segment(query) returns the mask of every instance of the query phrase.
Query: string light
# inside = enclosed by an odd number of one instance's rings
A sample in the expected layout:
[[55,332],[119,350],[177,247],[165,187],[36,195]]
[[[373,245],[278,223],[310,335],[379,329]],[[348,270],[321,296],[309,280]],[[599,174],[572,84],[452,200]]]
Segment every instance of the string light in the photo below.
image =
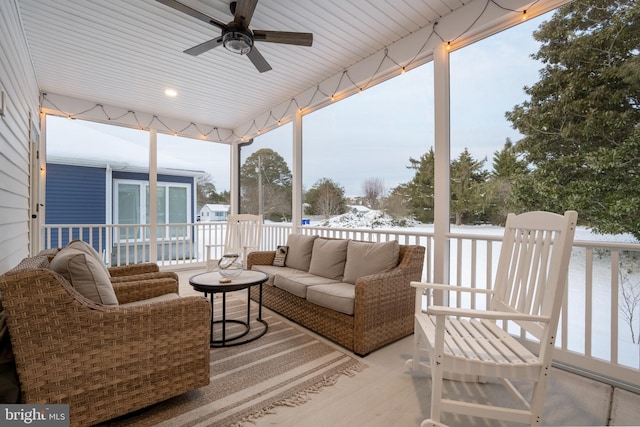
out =
[[[217,134],[219,142],[226,142],[234,137],[244,141],[251,139],[250,133],[253,127],[258,135],[262,134],[268,127],[269,121],[276,122],[277,126],[281,126],[293,103],[297,108],[297,113],[303,115],[308,107],[312,106],[317,94],[324,96],[320,101],[330,99],[331,103],[341,99],[348,94],[354,92],[348,88],[341,88],[343,77],[347,77],[351,84],[351,88],[356,88],[358,93],[362,93],[377,76],[385,60],[390,59],[398,68],[402,76],[425,48],[433,35],[438,36],[443,44],[446,40],[435,30],[438,23],[434,21],[431,32],[415,55],[409,62],[402,66],[389,56],[388,48],[384,48],[384,54],[377,67],[365,85],[359,85],[352,79],[347,70],[343,71],[334,91],[329,95],[321,90],[319,84],[306,105],[301,106],[296,98],[291,98],[289,104],[280,118],[275,117],[271,111],[263,127],[259,129],[254,120],[252,124],[242,137],[236,134],[233,130],[230,135],[223,139],[217,127],[213,127],[211,131],[207,133],[200,131],[200,138],[207,139],[208,135],[215,130]],[[64,113],[48,98],[46,93],[42,93],[42,99],[52,104],[57,110],[66,115],[67,119],[73,119],[97,108],[101,109],[108,120],[116,120],[128,114],[132,114],[141,130],[149,129],[154,121],[158,121],[171,133],[176,137],[192,126],[197,129],[197,125],[191,123],[183,129],[177,131],[166,126],[157,116],[153,116],[151,122],[146,126],[141,125],[134,111],[128,111],[117,118],[109,117],[102,105],[98,104],[82,112],[73,114]],[[483,9],[470,25],[457,36],[446,41],[446,50],[450,52],[452,43],[465,34],[475,25],[484,14],[490,4],[507,11],[520,14],[522,22],[528,19],[527,8],[521,11],[504,7],[495,0],[487,0]],[[536,0],[531,4],[535,5],[539,0]]]

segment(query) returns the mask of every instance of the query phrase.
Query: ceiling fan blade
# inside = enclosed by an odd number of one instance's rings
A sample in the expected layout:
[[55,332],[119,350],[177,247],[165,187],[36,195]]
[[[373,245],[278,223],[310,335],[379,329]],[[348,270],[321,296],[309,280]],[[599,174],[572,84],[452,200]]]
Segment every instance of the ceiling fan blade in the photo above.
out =
[[236,0],[235,10],[233,11],[234,17],[234,22],[239,25],[245,28],[248,28],[256,7],[258,0]]
[[198,45],[188,49],[183,52],[195,56],[199,55],[209,50],[217,47],[222,44],[222,37],[218,37],[218,38],[206,41]]
[[226,29],[226,24],[219,21],[213,18],[179,2],[175,0],[156,0],[156,1],[188,15],[222,29]]
[[272,68],[263,56],[262,56],[254,45],[251,50],[247,55],[251,61],[261,74],[262,73],[271,70]]
[[255,41],[288,44],[306,46],[312,46],[313,38],[313,34],[309,33],[274,31],[253,30],[254,37]]

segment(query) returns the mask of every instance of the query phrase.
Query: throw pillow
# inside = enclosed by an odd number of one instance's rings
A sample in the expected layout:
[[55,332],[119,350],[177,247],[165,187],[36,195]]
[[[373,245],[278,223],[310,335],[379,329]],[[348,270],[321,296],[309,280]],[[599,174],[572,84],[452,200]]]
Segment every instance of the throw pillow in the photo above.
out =
[[102,258],[96,250],[89,244],[81,240],[74,240],[69,242],[66,247],[76,249],[95,259],[98,264],[102,266],[106,274],[110,277],[110,274],[107,267],[104,262]]
[[319,276],[337,280],[341,280],[343,276],[347,254],[348,240],[336,240],[317,238],[313,244],[312,256],[309,269],[309,273]]
[[289,249],[284,266],[307,272],[309,269],[313,247],[313,243],[318,236],[316,235],[310,236],[298,234],[289,234],[287,245]]
[[392,269],[397,266],[399,255],[399,246],[398,241],[394,241],[375,243],[349,241],[347,252],[347,257],[344,274],[344,282],[355,284],[356,280],[360,277],[375,274],[382,273]]
[[66,247],[57,254],[53,259],[51,263],[50,268],[61,275],[79,292],[86,297],[99,304],[112,305],[118,305],[117,299],[108,275],[105,271],[104,264],[93,257],[73,247]]
[[284,267],[285,265],[285,261],[287,256],[288,250],[288,246],[277,246],[275,257],[273,263],[271,264],[275,266]]

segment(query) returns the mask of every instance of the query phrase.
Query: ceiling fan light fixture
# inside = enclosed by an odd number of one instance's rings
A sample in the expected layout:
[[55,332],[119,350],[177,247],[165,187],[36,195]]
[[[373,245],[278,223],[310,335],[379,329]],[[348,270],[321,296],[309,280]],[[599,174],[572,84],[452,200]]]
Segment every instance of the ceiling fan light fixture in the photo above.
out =
[[223,42],[223,46],[229,51],[238,54],[243,55],[248,54],[251,50],[253,46],[253,39],[251,35],[246,32],[239,29],[231,29],[223,34],[222,38]]

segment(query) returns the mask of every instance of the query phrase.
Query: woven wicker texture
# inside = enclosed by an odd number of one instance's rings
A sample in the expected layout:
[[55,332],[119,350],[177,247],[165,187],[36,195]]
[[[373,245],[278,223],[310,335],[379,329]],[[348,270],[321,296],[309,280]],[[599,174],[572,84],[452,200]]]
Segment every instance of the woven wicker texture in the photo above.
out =
[[[400,245],[398,266],[387,272],[359,278],[356,283],[356,291],[354,315],[350,316],[314,304],[273,286],[273,276],[263,286],[263,305],[300,324],[330,339],[360,355],[365,355],[376,349],[413,333],[413,318],[415,306],[415,292],[410,285],[411,281],[420,280],[424,261],[425,247]],[[258,251],[248,255],[248,269],[255,265],[267,265],[272,264],[276,252]],[[259,296],[258,289],[251,289],[251,298],[257,300]]]
[[[81,296],[59,275],[48,269],[31,269],[0,276],[0,287],[21,386],[23,403],[66,403],[70,405],[70,421],[73,426],[90,425],[125,414],[209,383],[209,336],[210,306],[206,299],[199,297],[186,297],[128,308],[98,305]],[[128,282],[116,286],[118,297],[127,300],[136,296],[157,294],[149,288],[156,286],[176,289],[176,282],[166,277],[148,282]],[[134,290],[138,285],[145,290]]]

